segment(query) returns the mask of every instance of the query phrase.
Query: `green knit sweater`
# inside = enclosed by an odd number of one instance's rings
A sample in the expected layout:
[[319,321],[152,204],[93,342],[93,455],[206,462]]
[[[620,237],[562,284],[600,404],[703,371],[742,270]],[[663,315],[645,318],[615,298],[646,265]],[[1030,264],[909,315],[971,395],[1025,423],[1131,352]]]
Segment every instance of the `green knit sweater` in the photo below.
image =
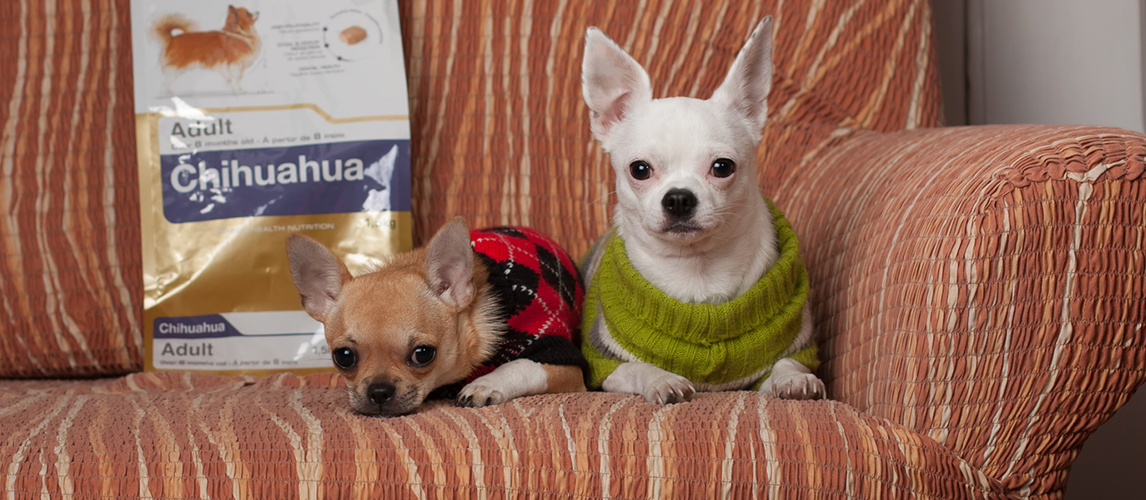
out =
[[723,390],[756,387],[769,375],[773,363],[787,356],[813,369],[818,366],[817,347],[811,338],[800,338],[802,315],[809,291],[808,277],[799,253],[798,242],[790,224],[773,204],[766,198],[774,220],[780,257],[755,285],[739,297],[723,304],[688,304],[673,299],[647,281],[630,263],[622,240],[614,234],[606,234],[586,257],[583,272],[589,282],[583,309],[583,352],[590,365],[590,384],[596,388],[624,361],[643,361],[688,378],[700,390]]

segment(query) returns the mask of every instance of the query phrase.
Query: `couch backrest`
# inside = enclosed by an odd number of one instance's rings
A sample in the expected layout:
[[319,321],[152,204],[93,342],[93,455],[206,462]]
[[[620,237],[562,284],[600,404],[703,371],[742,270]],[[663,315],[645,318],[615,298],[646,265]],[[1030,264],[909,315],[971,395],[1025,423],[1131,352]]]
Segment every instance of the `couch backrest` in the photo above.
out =
[[[664,1],[642,4],[614,1],[541,2],[505,5],[495,2],[412,2],[401,5],[409,70],[413,133],[416,241],[429,235],[452,215],[464,214],[476,225],[527,224],[555,237],[575,255],[580,255],[609,225],[613,170],[589,130],[588,111],[581,99],[581,67],[584,32],[590,26],[600,27],[648,70],[656,98],[679,95],[708,98],[722,80],[749,33],[766,14],[774,16],[774,80],[769,102],[772,123],[824,123],[884,131],[941,125],[941,104],[928,1],[882,2],[844,1]],[[781,163],[796,160],[806,144],[800,136],[770,135],[760,146],[768,160]]]
[[0,268],[0,378],[78,376],[120,373],[141,369],[141,264],[139,202],[135,150],[128,1],[102,1],[89,5],[28,0],[0,5],[0,30],[7,34],[0,44],[0,125]]
[[[580,66],[585,28],[600,26],[648,68],[657,96],[682,95],[709,97],[751,30],[765,14],[775,16],[775,72],[770,104],[775,122],[840,124],[882,131],[940,125],[940,99],[927,0],[883,2],[843,1],[654,1],[639,5],[621,1],[513,2],[404,1],[400,4],[409,77],[413,151],[415,243],[420,243],[450,216],[465,215],[473,225],[518,224],[534,226],[579,255],[607,227],[612,169],[588,130],[588,113],[580,97]],[[0,377],[49,377],[122,373],[141,369],[141,259],[128,8],[128,0],[94,0],[91,5],[24,0],[0,6],[0,29],[11,35],[0,41],[0,123],[4,124],[0,153]],[[766,162],[791,163],[806,151],[799,133],[777,132],[761,146]]]

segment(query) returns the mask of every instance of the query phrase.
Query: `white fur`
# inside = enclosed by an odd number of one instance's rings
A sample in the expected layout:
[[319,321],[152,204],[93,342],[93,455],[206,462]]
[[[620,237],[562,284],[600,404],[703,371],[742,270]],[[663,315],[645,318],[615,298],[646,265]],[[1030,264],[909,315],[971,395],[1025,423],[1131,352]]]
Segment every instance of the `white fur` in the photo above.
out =
[[[767,114],[767,97],[771,83],[771,17],[759,23],[710,100],[680,97],[653,99],[650,81],[643,67],[598,29],[588,29],[583,67],[583,96],[591,111],[591,131],[609,154],[615,171],[618,204],[613,220],[633,266],[649,281],[670,296],[685,303],[724,303],[750,289],[779,258],[772,216],[756,185],[756,151]],[[687,380],[645,363],[624,363],[603,382],[604,390],[641,394],[651,402],[664,403],[668,394],[690,395],[694,387]],[[661,205],[667,191],[684,188],[695,195],[697,203],[689,221],[696,229],[689,232],[669,232],[671,219]],[[766,387],[785,389],[784,395],[816,390],[814,382],[799,382],[788,364],[800,364],[786,358],[777,363]],[[712,164],[721,157],[733,160],[737,167],[734,175],[720,179],[711,173]],[[640,159],[652,167],[651,178],[639,180],[630,175],[630,164]],[[800,365],[812,380],[819,381]],[[817,394],[825,392],[820,382]]]
[[[591,110],[593,132],[610,156],[616,173],[618,205],[614,220],[634,267],[654,285],[676,299],[690,303],[722,303],[746,292],[777,259],[773,221],[756,185],[756,149],[766,113],[766,97],[771,81],[770,45],[771,19],[765,19],[756,29],[711,100],[678,97],[653,100],[648,75],[640,65],[598,29],[588,30],[583,68],[583,94]],[[670,189],[688,189],[696,195],[698,202],[692,221],[702,230],[685,235],[663,231],[668,219],[660,203]],[[720,157],[734,160],[738,169],[732,177],[720,179],[710,175],[711,164]],[[642,182],[629,176],[629,165],[636,160],[647,161],[653,168],[653,177]]]
[[827,393],[823,382],[814,375],[808,367],[790,358],[783,358],[774,364],[772,373],[761,385],[758,390],[762,392],[766,392],[785,399],[819,399]]
[[639,362],[627,362],[622,364],[603,382],[602,387],[606,392],[637,394],[642,396],[651,403],[656,404],[674,403],[689,400],[695,391],[691,382],[684,377],[667,371],[649,363]]
[[501,404],[516,398],[547,393],[548,386],[548,376],[544,369],[539,363],[526,359],[517,359],[501,365],[491,372],[476,379],[461,389],[458,401],[465,401],[465,406],[476,407]]

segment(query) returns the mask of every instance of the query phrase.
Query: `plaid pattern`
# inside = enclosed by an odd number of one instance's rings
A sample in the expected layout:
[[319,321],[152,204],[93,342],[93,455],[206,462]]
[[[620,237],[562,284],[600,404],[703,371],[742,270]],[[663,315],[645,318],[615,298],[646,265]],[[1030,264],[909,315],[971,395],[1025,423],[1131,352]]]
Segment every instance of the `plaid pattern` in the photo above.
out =
[[454,398],[463,386],[507,362],[517,359],[529,359],[540,363],[578,366],[584,369],[586,362],[576,346],[579,336],[579,329],[584,292],[579,274],[570,256],[553,241],[537,232],[526,228],[497,227],[471,231],[471,238],[474,250],[488,270],[490,290],[496,297],[506,329],[494,355],[462,382],[439,388],[434,397]]

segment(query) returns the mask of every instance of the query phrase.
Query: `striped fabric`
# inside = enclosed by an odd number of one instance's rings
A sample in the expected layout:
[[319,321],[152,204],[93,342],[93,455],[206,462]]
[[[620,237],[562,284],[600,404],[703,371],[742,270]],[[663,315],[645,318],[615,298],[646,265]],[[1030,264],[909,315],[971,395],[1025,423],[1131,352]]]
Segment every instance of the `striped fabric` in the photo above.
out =
[[1116,129],[1042,126],[992,126],[934,129],[883,134],[843,129],[830,133],[838,142],[808,163],[788,166],[791,172],[771,181],[801,241],[813,288],[814,317],[820,320],[822,371],[832,396],[872,415],[898,422],[948,447],[1012,491],[1032,499],[1060,495],[1071,463],[1086,438],[1133,394],[1146,376],[1146,180],[1146,136]]
[[452,215],[466,215],[473,226],[529,224],[580,255],[608,225],[611,179],[605,156],[591,138],[578,83],[584,27],[599,25],[648,68],[657,94],[706,96],[716,87],[751,27],[765,14],[775,15],[777,67],[761,155],[760,186],[788,216],[801,240],[831,402],[791,403],[742,392],[706,394],[694,403],[657,407],[634,398],[599,393],[535,397],[477,411],[440,405],[412,417],[379,420],[350,414],[333,375],[258,380],[178,373],[135,375],[105,380],[65,380],[75,376],[118,375],[140,370],[140,241],[126,0],[9,0],[0,4],[0,326],[0,377],[40,379],[0,381],[0,498],[54,497],[241,498],[469,497],[502,498],[548,492],[624,498],[668,497],[889,498],[1061,497],[1070,464],[1087,437],[1146,379],[1146,178],[1146,136],[1095,127],[1014,126],[931,129],[942,121],[926,0],[616,1],[434,1],[402,3],[413,125],[415,240],[423,240]]
[[0,390],[0,426],[9,430],[4,447],[0,489],[21,499],[42,495],[69,498],[115,498],[128,492],[147,498],[359,499],[438,498],[496,498],[579,495],[615,499],[674,498],[799,498],[814,497],[899,498],[918,491],[918,498],[986,498],[999,494],[1001,486],[929,438],[836,402],[801,403],[781,401],[752,392],[705,394],[689,405],[654,406],[639,397],[616,395],[532,397],[477,411],[440,403],[409,418],[369,418],[350,412],[335,375],[277,376],[256,381],[201,375],[165,373],[132,375],[106,382],[15,382]]
[[110,3],[21,0],[0,2],[0,96],[0,319],[0,377],[62,376],[122,373],[142,368],[141,306],[142,298],[139,203],[134,141],[130,38],[126,0],[113,7]]

